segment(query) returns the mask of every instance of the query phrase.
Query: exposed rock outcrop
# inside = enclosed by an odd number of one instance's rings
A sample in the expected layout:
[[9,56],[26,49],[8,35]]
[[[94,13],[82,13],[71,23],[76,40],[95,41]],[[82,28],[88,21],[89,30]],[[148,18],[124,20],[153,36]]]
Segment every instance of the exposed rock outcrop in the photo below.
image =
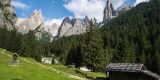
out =
[[83,33],[85,33],[88,26],[90,22],[89,18],[86,16],[84,20],[82,20],[78,18],[74,18],[71,20],[70,21],[69,17],[66,17],[63,21],[61,25],[58,30],[58,36],[64,36],[77,35]]
[[67,34],[65,33],[67,33],[69,29],[71,29],[73,26],[72,27],[73,23],[72,25],[73,21],[71,24],[71,21],[69,17],[65,17],[62,22],[58,30],[58,36],[63,36]]
[[35,37],[36,36],[38,40],[42,40],[43,38],[43,41],[47,41],[45,42],[51,41],[52,37],[52,36],[47,30],[45,27],[44,23],[40,24],[34,31],[35,33]]
[[111,2],[110,7],[112,12],[112,16],[117,16],[118,14],[116,10],[114,8]]
[[130,5],[124,4],[117,9],[118,15],[122,14],[127,11],[131,9],[132,7]]
[[53,36],[57,36],[58,32],[58,30],[59,26],[55,23],[54,22],[52,26],[48,26],[47,30],[48,30],[49,33]]
[[88,17],[87,15],[84,20],[84,25],[89,26],[90,22],[89,18]]
[[115,9],[113,7],[112,2],[111,4],[109,0],[107,0],[107,2],[103,13],[104,13],[103,19],[103,23],[106,23],[112,19],[112,16],[116,16],[117,15]]
[[129,5],[125,4],[125,3],[116,10],[114,8],[112,4],[111,2],[110,4],[110,0],[107,0],[107,2],[104,10],[103,23],[105,23],[109,22],[112,18],[116,17],[121,14],[131,9],[132,7]]
[[41,40],[45,38],[46,39],[42,41],[51,41],[51,40],[53,36],[50,34],[53,32],[49,32],[50,30],[48,29],[52,28],[45,25],[44,24],[43,17],[41,11],[42,10],[34,10],[32,14],[27,18],[26,19],[24,18],[19,18],[17,22],[16,27],[20,33],[21,32],[23,34],[29,33],[27,32],[30,30],[34,31],[35,35],[39,41],[40,40]]
[[24,34],[28,32],[29,30],[33,30],[37,28],[39,25],[43,23],[43,17],[41,11],[42,10],[34,10],[33,13],[28,17],[30,18],[22,19],[18,19],[16,26],[16,27],[18,30],[20,32]]
[[15,24],[17,20],[17,17],[16,16],[14,7],[11,5],[11,0],[0,0],[0,27],[2,27],[6,26],[7,28],[7,29],[11,30],[14,29]]

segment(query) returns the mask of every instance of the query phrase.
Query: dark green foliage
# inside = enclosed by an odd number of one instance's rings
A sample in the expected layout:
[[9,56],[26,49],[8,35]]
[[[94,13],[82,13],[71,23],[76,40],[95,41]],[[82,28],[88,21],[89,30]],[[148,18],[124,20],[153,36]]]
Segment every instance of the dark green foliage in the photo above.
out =
[[93,27],[98,26],[95,22],[93,26],[91,23],[91,26],[87,33],[75,36],[64,37],[57,40],[53,40],[52,45],[52,49],[51,47],[52,52],[56,53],[56,56],[59,56],[64,63],[65,64],[70,64],[75,63],[76,66],[86,66],[90,68],[94,71],[101,71],[105,66],[111,62],[130,63],[141,63],[145,64],[148,69],[155,72],[159,73],[160,65],[160,34],[160,1],[158,0],[153,0],[148,3],[142,3],[133,8],[125,13],[113,19],[108,23],[99,29]]
[[142,3],[140,4],[123,14],[122,14],[116,18],[112,19],[111,21],[100,28],[96,21],[91,21],[91,23],[86,33],[84,34],[78,35],[74,35],[67,37],[56,38],[50,43],[50,39],[46,36],[45,35],[38,41],[37,41],[33,31],[28,31],[30,32],[22,36],[21,34],[16,32],[16,30],[8,31],[6,28],[0,29],[0,47],[5,48],[11,51],[16,52],[21,55],[23,56],[27,56],[32,57],[39,61],[41,56],[51,56],[53,53],[55,57],[58,57],[61,62],[66,65],[70,65],[75,64],[76,67],[85,66],[86,66],[94,71],[104,71],[104,68],[110,63],[116,62],[123,63],[143,63],[150,70],[159,74],[160,74],[160,1],[158,0],[152,0],[148,3]]
[[91,22],[91,24],[89,25],[92,25],[88,27],[90,28],[89,30],[85,36],[84,41],[85,42],[81,44],[82,49],[81,53],[82,53],[83,62],[86,66],[90,68],[94,71],[100,71],[100,69],[103,69],[106,63],[106,54],[103,52],[105,52],[103,48],[103,40],[99,31],[100,30],[95,29],[97,28],[97,25]]
[[41,55],[42,52],[40,51],[41,49],[39,46],[38,41],[37,41],[33,31],[29,31],[28,33],[23,35],[16,30],[15,29],[13,30],[7,30],[7,28],[5,27],[1,28],[0,29],[0,47],[3,48],[4,48],[10,51],[15,52],[22,56],[25,56],[34,58],[38,61],[40,61]]
[[160,5],[159,0],[153,0],[148,3],[142,3],[138,5],[136,7],[114,19],[110,22],[107,24],[103,26],[102,30],[105,35],[103,35],[105,40],[107,40],[107,43],[106,41],[105,46],[110,47],[113,49],[114,49],[112,61],[115,62],[129,62],[144,63],[149,70],[159,73],[160,63],[158,62],[160,62],[159,58],[160,54],[159,52],[160,48],[159,38],[160,34],[160,15],[160,8],[159,10]]

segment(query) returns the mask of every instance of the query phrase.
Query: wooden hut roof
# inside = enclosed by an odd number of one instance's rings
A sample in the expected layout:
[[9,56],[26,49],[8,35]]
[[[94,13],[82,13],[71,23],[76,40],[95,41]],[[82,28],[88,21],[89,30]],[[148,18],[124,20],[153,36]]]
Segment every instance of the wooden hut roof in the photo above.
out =
[[111,72],[109,71],[114,71],[127,72],[139,72],[143,70],[145,70],[145,68],[143,64],[135,63],[111,63],[106,67],[106,71]]
[[18,57],[18,55],[19,54],[15,53],[11,56],[15,56]]
[[160,75],[157,74],[147,70],[146,69],[144,65],[139,63],[111,63],[106,67],[106,71],[109,72],[139,72],[145,74],[154,78],[158,80],[160,80]]

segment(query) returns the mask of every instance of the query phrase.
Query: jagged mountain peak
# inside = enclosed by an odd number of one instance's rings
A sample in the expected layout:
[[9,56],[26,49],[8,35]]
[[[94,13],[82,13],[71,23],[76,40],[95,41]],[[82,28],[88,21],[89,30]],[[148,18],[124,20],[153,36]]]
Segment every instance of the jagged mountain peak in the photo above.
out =
[[71,28],[72,26],[72,25],[71,21],[69,17],[65,17],[62,22],[59,28],[58,29],[58,34],[56,35],[61,36],[62,36],[66,34],[67,30]]
[[82,24],[83,20],[82,20],[78,18],[73,18],[71,21],[73,27],[74,27],[78,24]]
[[37,13],[38,14],[42,14],[41,9],[36,9],[32,12],[36,14]]
[[17,22],[16,26],[19,32],[23,33],[24,34],[28,32],[29,30],[33,30],[37,28],[39,25],[43,24],[43,16],[40,9],[38,10],[34,10],[31,15],[27,18],[19,19]]
[[106,5],[104,9],[103,15],[104,13],[103,18],[103,23],[107,23],[108,22],[113,18],[114,18],[123,13],[131,9],[132,7],[129,5],[125,3],[123,5],[116,9],[114,9],[113,4],[109,1],[111,0],[107,0]]
[[84,25],[89,26],[90,22],[90,18],[89,20],[88,16],[86,16],[83,22],[84,22]]
[[80,34],[86,32],[86,29],[89,24],[90,21],[87,15],[84,19],[77,18],[73,18],[70,20],[67,18],[64,19],[61,25],[58,30],[58,36],[61,36],[59,37],[63,36],[67,36]]
[[33,15],[41,15],[42,17],[42,14],[41,9],[37,9],[33,10],[33,12],[31,13],[31,17]]
[[86,15],[84,19],[85,20],[89,20],[88,16]]
[[129,5],[130,4],[124,3],[123,5],[122,3],[122,7],[121,5],[117,10],[117,11],[119,15],[131,9],[133,7]]
[[[57,35],[59,25],[58,27],[57,24],[54,24],[51,26],[44,24],[43,16],[41,10],[39,9],[35,9],[37,10],[34,10],[28,18],[19,18],[17,22],[16,26],[19,32],[21,32],[23,34],[28,33],[29,30],[33,30],[37,32],[36,35],[37,36],[42,36],[40,34],[44,32],[52,35],[53,36]],[[63,22],[69,22],[67,20],[69,19],[65,18],[67,19]]]
[[65,17],[62,22],[62,24],[68,23],[71,24],[71,21],[69,17]]
[[110,0],[107,0],[106,4],[107,2],[106,6],[108,6],[109,3],[110,5]]
[[119,8],[118,6],[117,11],[120,11],[124,8],[129,7],[130,9],[131,6],[129,4],[126,3],[122,4]]
[[39,25],[43,23],[43,17],[42,13],[40,9],[39,10],[35,9],[37,10],[34,10],[32,14],[29,16],[29,21],[30,19],[33,23],[38,24],[39,24]]
[[84,22],[86,22],[90,21],[87,15],[86,17],[85,15]]
[[103,13],[104,15],[103,19],[103,23],[107,23],[109,20],[110,22],[110,20],[115,13],[115,11],[111,2],[109,1],[111,0],[107,0],[107,2]]

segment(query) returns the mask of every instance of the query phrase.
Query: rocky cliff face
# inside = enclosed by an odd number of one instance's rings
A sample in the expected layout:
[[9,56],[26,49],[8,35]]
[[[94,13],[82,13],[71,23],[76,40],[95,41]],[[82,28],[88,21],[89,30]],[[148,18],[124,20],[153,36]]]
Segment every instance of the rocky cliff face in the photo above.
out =
[[16,24],[16,27],[20,33],[21,32],[23,34],[29,33],[28,32],[29,30],[33,30],[35,32],[35,36],[36,36],[38,40],[41,40],[45,38],[47,40],[42,40],[44,41],[48,40],[49,42],[51,40],[53,36],[52,35],[49,29],[51,29],[53,28],[45,25],[44,24],[43,17],[41,11],[42,10],[34,10],[32,14],[27,18],[26,19],[20,18],[18,20]]
[[121,6],[116,10],[114,8],[112,4],[111,2],[110,4],[110,0],[107,0],[107,2],[104,10],[103,23],[107,23],[109,21],[113,18],[131,9],[132,7],[126,4],[124,4]]
[[73,27],[71,21],[69,17],[65,17],[60,26],[58,30],[58,36],[62,36],[66,35],[66,34],[70,28],[71,29]]
[[24,33],[24,34],[28,32],[29,30],[33,30],[37,28],[39,25],[43,23],[43,17],[41,11],[42,10],[34,10],[33,13],[28,17],[30,18],[22,19],[18,19],[16,26],[19,32]]
[[11,30],[14,29],[14,25],[15,27],[14,23],[15,24],[17,20],[14,8],[13,7],[11,4],[11,0],[0,0],[0,27],[2,27],[6,26],[7,28],[7,29]]
[[104,13],[103,19],[103,23],[106,23],[111,20],[112,16],[116,16],[117,15],[115,9],[113,7],[112,2],[111,4],[109,0],[107,0],[107,2],[103,13]]
[[132,7],[130,5],[124,4],[117,9],[118,15],[122,14],[127,11],[131,9]]
[[64,36],[77,35],[83,33],[85,33],[88,25],[89,25],[90,20],[89,20],[87,16],[86,16],[84,20],[78,19],[79,18],[74,18],[70,20],[70,18],[68,17],[64,18],[64,19],[61,25],[58,30],[58,36]]
[[58,30],[59,26],[55,23],[54,22],[52,26],[48,26],[47,30],[48,30],[49,33],[53,36],[57,36],[58,32]]
[[36,36],[38,40],[42,40],[43,38],[43,41],[47,41],[46,40],[48,41],[46,42],[51,41],[52,37],[53,37],[47,30],[43,22],[42,24],[41,24],[34,30],[35,34],[35,36]]
[[88,17],[87,15],[84,20],[84,24],[87,28],[89,26],[90,22],[89,18]]
[[[42,10],[34,10],[32,14],[27,18],[25,19],[19,18],[17,22],[16,27],[18,30],[20,32],[24,34],[28,32],[29,30],[33,30],[37,31],[39,29],[42,31],[40,32],[40,31],[35,34],[39,39],[41,35],[41,32],[42,32],[46,31],[44,32],[50,34],[53,36],[67,36],[80,34],[86,32],[87,26],[89,26],[90,21],[88,17],[86,16],[84,20],[83,20],[76,18],[71,19],[68,17],[64,18],[64,19],[61,24],[62,25],[58,26],[55,24],[51,25],[53,26],[44,25],[43,22],[44,24],[43,17],[41,11]],[[41,26],[40,28],[38,27]],[[41,28],[43,27],[44,29]]]
[[116,10],[114,8],[111,2],[110,7],[112,12],[112,16],[117,16],[118,14]]

